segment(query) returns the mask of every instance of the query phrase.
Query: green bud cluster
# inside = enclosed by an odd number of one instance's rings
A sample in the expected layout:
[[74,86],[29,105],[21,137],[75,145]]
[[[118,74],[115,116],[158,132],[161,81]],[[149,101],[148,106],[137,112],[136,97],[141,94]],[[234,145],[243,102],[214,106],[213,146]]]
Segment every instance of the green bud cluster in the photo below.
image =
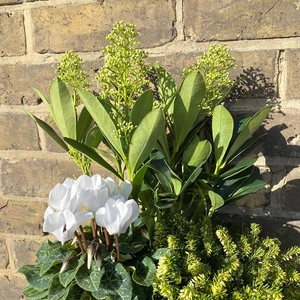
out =
[[144,50],[136,49],[136,48],[139,43],[135,40],[139,34],[135,29],[135,25],[125,23],[122,21],[115,24],[111,32],[106,38],[111,43],[102,50],[105,56],[105,63],[95,78],[102,90],[101,94],[100,94],[103,99],[109,99],[120,112],[125,111],[125,114],[132,108],[134,101],[144,89],[143,89],[149,82],[146,75],[150,72],[150,68],[144,63],[148,55]]
[[73,51],[67,51],[62,57],[56,70],[59,75],[59,78],[67,84],[72,87],[73,90],[76,97],[74,100],[75,107],[77,107],[79,103],[79,98],[76,94],[76,90],[80,87],[86,89],[90,88],[90,85],[87,80],[89,76],[87,72],[82,70],[83,61],[78,54]]
[[230,79],[229,74],[229,70],[236,67],[234,58],[229,54],[229,51],[225,44],[215,44],[210,47],[208,51],[204,52],[203,55],[199,56],[196,63],[183,70],[182,74],[183,78],[193,71],[200,71],[204,78],[206,87],[206,94],[204,99],[201,105],[201,110],[207,110],[211,113],[212,110],[215,105],[223,101],[229,93],[234,85],[234,81]]

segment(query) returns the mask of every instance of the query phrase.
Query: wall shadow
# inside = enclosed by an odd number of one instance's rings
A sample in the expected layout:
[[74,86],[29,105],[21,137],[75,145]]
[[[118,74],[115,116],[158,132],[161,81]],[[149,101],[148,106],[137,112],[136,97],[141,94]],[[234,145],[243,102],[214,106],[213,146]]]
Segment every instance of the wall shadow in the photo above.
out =
[[[277,238],[281,241],[283,250],[295,245],[300,246],[300,200],[298,199],[300,194],[300,167],[298,171],[297,164],[300,165],[300,130],[297,136],[294,126],[290,126],[295,121],[281,111],[280,104],[278,100],[277,89],[274,83],[269,78],[265,76],[262,70],[257,68],[249,68],[243,70],[241,74],[237,77],[237,83],[228,97],[225,102],[225,106],[236,116],[249,115],[249,112],[243,112],[240,110],[235,110],[235,106],[240,107],[247,101],[247,107],[254,112],[268,105],[274,105],[273,110],[259,129],[260,133],[265,134],[265,136],[257,141],[250,149],[244,152],[243,157],[264,155],[265,159],[265,166],[271,171],[271,189],[263,191],[265,194],[265,202],[262,204],[268,212],[268,206],[271,208],[273,204],[271,199],[276,198],[276,206],[277,212],[275,217],[272,217],[272,208],[270,216],[256,216],[247,214],[243,215],[231,215],[226,209],[226,214],[222,213],[222,210],[216,214],[228,225],[240,222],[248,224],[255,222],[262,226],[262,236],[268,236]],[[285,168],[284,163],[285,158],[287,163],[289,159],[294,160]],[[283,165],[276,165],[276,159],[280,159]],[[273,193],[277,193],[275,197],[271,197]],[[251,108],[251,103],[253,103],[253,111]],[[282,211],[282,217],[279,216]]]

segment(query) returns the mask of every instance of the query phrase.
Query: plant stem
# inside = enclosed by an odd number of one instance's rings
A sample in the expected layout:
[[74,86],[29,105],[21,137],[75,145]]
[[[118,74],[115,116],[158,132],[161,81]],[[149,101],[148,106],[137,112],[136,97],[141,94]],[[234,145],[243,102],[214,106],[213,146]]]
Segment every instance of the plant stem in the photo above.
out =
[[88,245],[86,236],[83,230],[82,225],[80,225],[79,228],[80,231],[84,242],[85,248],[86,250],[88,247]]
[[119,242],[118,235],[116,234],[113,236],[115,237],[116,251],[117,257],[117,261],[120,261],[120,255]]
[[97,225],[93,219],[91,220],[92,226],[91,224],[92,228],[93,240],[97,240],[98,236],[97,237],[97,232],[96,227]]
[[76,237],[78,241],[78,243],[82,253],[83,256],[86,252],[82,244],[81,239],[78,233],[75,231],[74,234]]
[[103,228],[103,230],[105,238],[107,250],[110,252],[111,251],[111,247],[109,235],[107,230],[105,229],[107,228]]

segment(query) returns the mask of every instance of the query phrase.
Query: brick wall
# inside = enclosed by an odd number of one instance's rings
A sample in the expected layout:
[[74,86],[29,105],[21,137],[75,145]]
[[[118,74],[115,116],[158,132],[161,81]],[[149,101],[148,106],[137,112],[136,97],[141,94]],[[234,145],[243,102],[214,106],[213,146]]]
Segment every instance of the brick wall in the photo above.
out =
[[122,20],[136,24],[140,35],[141,46],[147,50],[151,61],[157,61],[178,79],[181,69],[194,62],[195,58],[216,41],[226,42],[238,66],[232,73],[232,77],[239,76],[248,84],[239,87],[239,98],[230,108],[237,113],[256,110],[268,103],[276,103],[281,107],[270,115],[263,128],[268,134],[249,155],[256,155],[262,175],[268,184],[261,192],[242,201],[240,205],[224,209],[232,215],[256,216],[258,221],[262,216],[267,228],[271,224],[272,231],[287,237],[291,244],[299,244],[297,238],[300,215],[300,202],[298,198],[300,191],[300,123],[298,119],[300,107],[299,77],[300,73],[300,1],[274,0],[233,0],[229,1],[183,0],[68,0],[0,0],[0,223],[0,299],[19,300],[25,280],[15,272],[22,264],[34,262],[34,253],[44,238],[41,229],[43,213],[47,203],[47,196],[52,186],[68,177],[81,174],[75,164],[68,161],[67,156],[54,145],[25,113],[28,109],[46,121],[49,117],[30,86],[37,87],[46,94],[49,82],[54,76],[54,71],[63,51],[76,50],[86,62],[85,67],[91,75],[101,66],[101,48],[106,45],[105,37],[111,29],[114,22]]

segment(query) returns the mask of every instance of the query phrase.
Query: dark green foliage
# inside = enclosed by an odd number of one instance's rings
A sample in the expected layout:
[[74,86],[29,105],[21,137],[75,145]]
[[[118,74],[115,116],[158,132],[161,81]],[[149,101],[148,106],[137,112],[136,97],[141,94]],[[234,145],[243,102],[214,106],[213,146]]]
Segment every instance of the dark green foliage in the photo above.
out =
[[229,232],[226,227],[214,225],[210,222],[205,223],[187,221],[178,214],[171,219],[160,224],[161,228],[157,232],[155,240],[157,246],[168,247],[171,251],[160,258],[154,282],[154,289],[157,299],[241,299],[255,299],[259,300],[266,299],[300,299],[300,274],[297,270],[300,260],[300,247],[293,247],[283,253],[280,249],[280,243],[277,239],[265,238],[260,238],[260,227],[256,224],[251,224],[251,228]]

